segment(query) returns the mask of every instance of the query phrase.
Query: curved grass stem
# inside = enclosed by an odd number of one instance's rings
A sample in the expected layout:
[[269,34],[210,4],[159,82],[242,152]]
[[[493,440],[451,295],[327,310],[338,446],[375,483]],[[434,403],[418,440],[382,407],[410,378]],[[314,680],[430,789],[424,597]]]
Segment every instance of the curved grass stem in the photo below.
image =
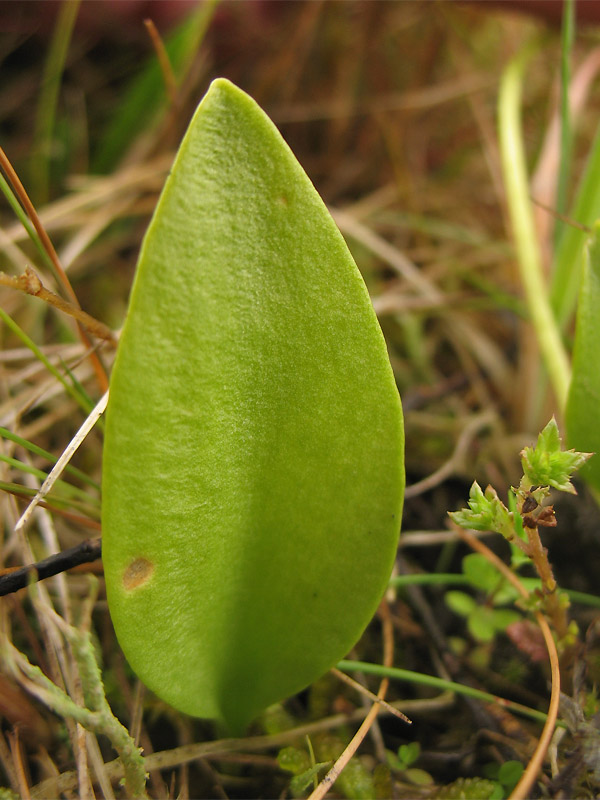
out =
[[510,62],[502,77],[498,106],[498,118],[501,159],[509,213],[512,225],[520,274],[529,313],[549,377],[561,412],[565,407],[570,378],[570,366],[569,359],[550,305],[548,290],[542,269],[542,260],[533,217],[520,117],[521,94],[524,68],[530,54],[526,49]]

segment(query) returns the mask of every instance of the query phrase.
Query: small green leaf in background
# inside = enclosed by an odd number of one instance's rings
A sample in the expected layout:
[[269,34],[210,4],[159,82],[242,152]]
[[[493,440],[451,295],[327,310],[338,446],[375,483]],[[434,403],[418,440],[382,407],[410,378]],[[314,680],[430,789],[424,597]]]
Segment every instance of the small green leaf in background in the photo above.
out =
[[466,617],[474,611],[477,606],[475,599],[470,595],[461,591],[453,590],[445,593],[445,599],[446,603],[451,610],[460,615]]
[[[478,642],[489,642],[493,640],[497,633],[504,633],[509,624],[521,619],[521,615],[513,610],[494,607],[500,604],[515,599],[508,596],[501,590],[491,595],[491,604],[482,604],[465,592],[454,590],[445,593],[445,603],[454,612],[466,618],[468,630]],[[498,585],[502,578],[492,565],[488,563],[484,570],[490,573],[484,576],[494,583],[483,587],[488,592],[493,591],[493,585]],[[472,578],[466,571],[463,560],[463,571],[470,581]],[[483,557],[478,557],[484,561]]]
[[512,792],[512,791],[519,781],[525,768],[521,762],[514,760],[509,760],[500,766],[497,779],[501,783],[508,793]]
[[309,685],[348,652],[373,616],[388,581],[396,551],[403,496],[403,430],[401,408],[385,345],[363,281],[328,211],[274,125],[250,97],[222,78],[213,83],[191,122],[145,238],[111,382],[103,471],[103,556],[109,606],[117,636],[131,666],[148,686],[171,705],[190,714],[224,721],[230,730],[240,731],[261,709]]
[[462,558],[462,571],[473,587],[481,590],[491,595],[494,605],[513,602],[517,598],[518,594],[514,587],[501,575],[496,567],[483,554],[472,553]]
[[600,224],[596,224],[585,253],[580,287],[573,359],[573,373],[569,391],[566,412],[566,426],[569,445],[575,448],[596,453],[582,469],[581,474],[596,490],[600,489]]
[[399,746],[397,754],[398,759],[402,768],[408,767],[417,761],[421,753],[421,747],[419,741],[415,741]]

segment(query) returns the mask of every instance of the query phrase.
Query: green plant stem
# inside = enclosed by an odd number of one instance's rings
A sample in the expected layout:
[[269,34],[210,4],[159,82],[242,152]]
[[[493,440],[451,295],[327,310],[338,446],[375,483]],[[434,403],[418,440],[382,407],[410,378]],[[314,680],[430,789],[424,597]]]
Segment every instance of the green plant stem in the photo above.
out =
[[[43,501],[39,501],[39,505],[73,521],[77,525],[99,529],[99,510],[97,506],[92,506],[72,499],[68,500],[51,494]],[[6,492],[24,500],[36,497],[37,490],[17,483],[0,481],[0,491]]]
[[565,409],[570,377],[570,367],[569,360],[550,306],[547,289],[542,270],[541,256],[537,239],[529,193],[529,186],[520,120],[521,92],[524,68],[531,52],[527,49],[512,60],[502,76],[498,107],[499,140],[508,207],[513,229],[518,263],[528,308],[545,365],[561,412]]
[[[454,573],[434,573],[430,574],[419,574],[398,576],[391,579],[388,586],[395,588],[400,588],[411,585],[452,585],[473,586],[472,582],[463,575]],[[565,593],[573,603],[578,603],[592,607],[600,608],[600,597],[591,594],[563,588],[561,588],[561,592]]]
[[447,690],[485,702],[499,704],[503,707],[541,722],[545,722],[547,718],[546,714],[518,703],[504,699],[496,695],[467,686],[433,676],[427,675],[409,670],[356,661],[343,661],[338,662],[337,667],[340,671],[353,672],[359,671],[364,673],[427,686],[438,689]]
[[0,190],[4,195],[7,201],[24,228],[27,234],[38,252],[42,261],[52,274],[56,277],[56,272],[55,267],[30,219],[26,213],[9,183],[0,172]]
[[[569,91],[571,74],[570,61],[575,31],[575,3],[571,0],[564,0],[563,15],[561,35],[561,72],[560,95],[561,139],[560,147],[561,151],[558,170],[558,175],[556,207],[559,214],[567,214],[567,191],[572,155],[573,139],[569,101]],[[554,241],[556,245],[560,239],[564,223],[558,218],[555,224]]]
[[587,593],[572,590],[562,589],[568,596],[572,602],[590,606],[596,608],[600,608],[600,597]]
[[[65,481],[58,480],[55,485],[57,493],[63,492],[63,498],[66,502],[71,498],[78,498],[84,501],[94,502],[94,499],[87,492]],[[47,475],[43,470],[36,468],[17,459],[0,453],[0,462],[5,463],[17,470],[32,475],[37,478],[42,482],[46,479]]]
[[[56,463],[57,458],[51,453],[0,425],[0,436],[43,458],[52,464]],[[66,466],[65,471],[76,477],[93,488],[100,490],[100,485],[84,472],[69,464]]]
[[33,341],[4,310],[0,307],[0,318],[18,337],[32,352],[46,368],[63,386],[67,392],[84,411],[89,414],[93,407],[93,403],[79,392],[70,384],[66,381],[62,374],[53,366],[40,349]]
[[61,3],[53,36],[45,65],[37,109],[31,165],[31,175],[32,195],[39,204],[47,202],[49,195],[49,169],[52,147],[52,139],[59,91],[65,62],[72,33],[79,8],[80,0],[71,0]]

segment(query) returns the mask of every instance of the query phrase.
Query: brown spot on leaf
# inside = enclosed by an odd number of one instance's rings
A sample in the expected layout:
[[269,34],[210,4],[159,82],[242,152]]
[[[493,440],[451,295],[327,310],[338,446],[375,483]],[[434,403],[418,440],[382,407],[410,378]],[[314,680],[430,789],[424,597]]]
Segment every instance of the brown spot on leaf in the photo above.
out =
[[130,591],[139,587],[148,581],[154,572],[154,565],[150,561],[142,557],[136,559],[128,566],[123,575],[123,585],[125,589]]

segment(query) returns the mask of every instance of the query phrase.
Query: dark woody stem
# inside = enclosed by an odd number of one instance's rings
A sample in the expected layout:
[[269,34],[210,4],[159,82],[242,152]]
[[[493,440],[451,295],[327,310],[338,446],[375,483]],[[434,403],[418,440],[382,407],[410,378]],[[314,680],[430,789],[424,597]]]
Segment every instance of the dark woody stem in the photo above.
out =
[[17,591],[25,587],[32,581],[42,580],[81,564],[95,561],[101,557],[101,538],[96,539],[88,539],[73,547],[49,557],[34,564],[4,572],[0,577],[0,597]]

